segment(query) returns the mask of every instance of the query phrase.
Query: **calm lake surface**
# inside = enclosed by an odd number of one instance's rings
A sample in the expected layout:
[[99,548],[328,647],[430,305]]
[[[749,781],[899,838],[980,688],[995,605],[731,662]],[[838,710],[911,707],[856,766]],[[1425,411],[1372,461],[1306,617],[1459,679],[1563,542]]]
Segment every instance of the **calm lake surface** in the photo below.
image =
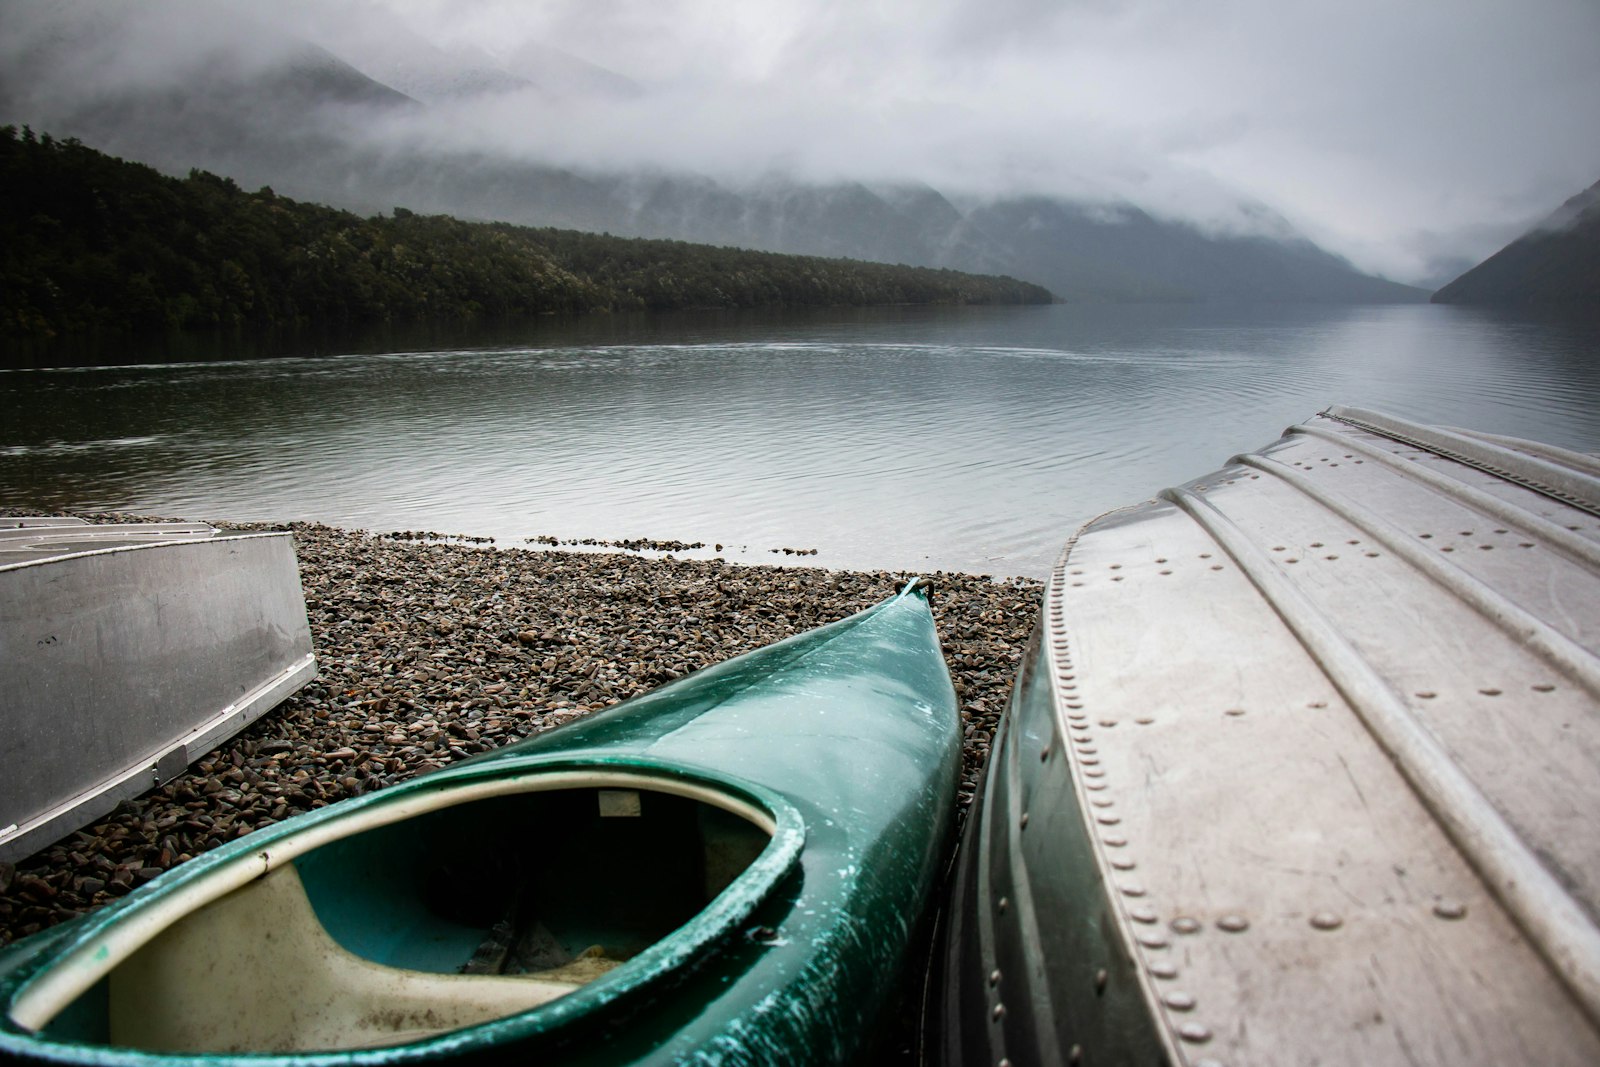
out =
[[1600,452],[1600,326],[1594,321],[1537,321],[1451,307],[1050,307],[1009,309],[904,309],[551,322],[448,340],[389,337],[332,347],[302,341],[301,355],[264,360],[240,343],[107,354],[103,361],[138,365],[0,371],[0,504],[11,508],[117,510],[211,520],[313,521],[385,531],[410,529],[492,536],[504,547],[534,537],[705,541],[706,550],[679,554],[756,563],[800,562],[771,549],[818,549],[807,565],[1042,576],[1072,530],[1090,516],[1202,475],[1334,402]]

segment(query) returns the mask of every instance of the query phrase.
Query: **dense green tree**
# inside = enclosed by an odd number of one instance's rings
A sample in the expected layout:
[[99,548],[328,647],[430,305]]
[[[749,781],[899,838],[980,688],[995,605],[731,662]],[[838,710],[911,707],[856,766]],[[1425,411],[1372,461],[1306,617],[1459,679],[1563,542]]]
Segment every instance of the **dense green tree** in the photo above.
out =
[[473,223],[396,208],[391,217],[366,217],[278,196],[269,188],[247,193],[231,179],[195,170],[182,180],[101,153],[79,143],[6,126],[0,129],[0,334],[37,338],[89,331],[129,332],[223,327],[441,321],[528,314],[810,305],[1043,303],[1051,294],[1026,282],[946,271],[487,223]]

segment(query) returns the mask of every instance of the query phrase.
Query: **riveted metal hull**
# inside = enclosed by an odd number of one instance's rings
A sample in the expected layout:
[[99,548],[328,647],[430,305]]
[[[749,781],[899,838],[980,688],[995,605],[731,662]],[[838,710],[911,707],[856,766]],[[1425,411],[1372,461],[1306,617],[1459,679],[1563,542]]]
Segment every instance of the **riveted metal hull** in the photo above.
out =
[[314,677],[316,667],[290,533],[223,535],[203,524],[89,525],[76,520],[8,520],[0,533],[0,732],[4,732],[5,772],[0,777],[0,861],[22,858],[166,779],[276,705]]
[[1417,425],[1376,413],[1334,408],[1221,471],[1089,523],[1069,543],[1050,579],[1040,622],[963,839],[942,1002],[945,1062],[1078,1063],[1600,1063],[1600,837],[1592,822],[1600,803],[1600,487],[1594,459],[1524,442]]
[[[50,930],[0,957],[0,1054],[38,1061],[143,1064],[187,1059],[93,1041],[70,1017],[123,963],[193,916],[295,867],[328,929],[344,939],[380,934],[394,908],[376,871],[403,868],[406,847],[421,848],[427,819],[484,802],[512,804],[579,785],[600,788],[601,823],[625,821],[664,795],[701,800],[759,824],[772,836],[758,857],[702,910],[655,944],[572,992],[527,1010],[385,1047],[275,1053],[270,1063],[389,1064],[421,1061],[611,1063],[840,1063],[862,1054],[903,978],[916,928],[946,853],[960,755],[955,698],[923,593],[910,590],[866,612],[686,677],[613,708],[440,772],[298,817],[207,854],[60,932]],[[485,837],[485,854],[548,858],[552,824],[508,819],[476,825],[458,819],[453,833]],[[647,902],[662,893],[666,871],[644,855],[633,866],[605,854],[597,837],[591,860],[613,871],[599,886]],[[395,979],[452,994],[470,977],[434,967]],[[214,1052],[192,1055],[195,1062],[264,1062],[257,1056]],[[279,996],[293,997],[299,984],[264,975]],[[426,946],[401,943],[394,958],[416,959]],[[218,959],[249,948],[217,944]],[[378,949],[360,949],[370,961],[386,962]]]

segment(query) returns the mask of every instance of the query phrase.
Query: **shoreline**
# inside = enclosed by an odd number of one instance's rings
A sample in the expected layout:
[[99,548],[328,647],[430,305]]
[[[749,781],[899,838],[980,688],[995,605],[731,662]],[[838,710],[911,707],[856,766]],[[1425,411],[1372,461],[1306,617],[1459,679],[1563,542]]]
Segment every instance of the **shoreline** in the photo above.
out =
[[[319,673],[305,688],[169,782],[14,866],[0,864],[0,945],[98,907],[196,854],[293,814],[366,793],[560,725],[699,669],[866,608],[892,594],[914,573],[833,570],[584,551],[412,541],[309,523],[291,523]],[[1041,581],[938,572],[932,578],[934,615],[961,709],[964,736],[959,808],[968,805],[1038,611]],[[281,528],[265,524],[215,524],[231,529]]]

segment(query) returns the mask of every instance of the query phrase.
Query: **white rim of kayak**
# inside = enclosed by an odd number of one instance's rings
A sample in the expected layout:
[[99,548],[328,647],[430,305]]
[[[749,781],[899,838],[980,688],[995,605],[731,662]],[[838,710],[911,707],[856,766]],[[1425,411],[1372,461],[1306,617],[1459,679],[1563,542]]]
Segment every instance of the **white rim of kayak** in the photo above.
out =
[[[522,1014],[547,1013],[557,1025],[677,967],[687,956],[722,937],[753,910],[797,860],[805,837],[802,816],[785,799],[754,784],[701,771],[631,759],[619,762],[554,760],[509,767],[502,763],[476,771],[426,778],[375,795],[357,810],[326,815],[301,829],[289,824],[277,838],[194,861],[197,869],[176,868],[172,884],[142,898],[126,897],[127,906],[112,905],[86,930],[60,951],[45,950],[43,965],[33,978],[23,982],[7,1009],[11,1022],[35,1034],[135,952],[189,914],[323,845],[428,813],[494,797],[577,788],[631,788],[682,796],[737,815],[768,833],[771,839],[756,860],[703,910],[623,966],[567,996]],[[421,1048],[440,1040],[459,1041],[472,1029],[502,1025],[520,1016],[511,1016],[403,1045],[370,1050],[391,1061],[408,1048]],[[97,1058],[168,1062],[187,1056],[96,1046]],[[361,1056],[354,1050],[295,1053],[297,1063],[328,1056],[347,1063]],[[85,1048],[83,1043],[32,1036],[27,1044]],[[15,1035],[0,1035],[0,1049],[16,1041]],[[215,1062],[217,1053],[194,1055]],[[242,1054],[258,1061],[264,1054]]]

